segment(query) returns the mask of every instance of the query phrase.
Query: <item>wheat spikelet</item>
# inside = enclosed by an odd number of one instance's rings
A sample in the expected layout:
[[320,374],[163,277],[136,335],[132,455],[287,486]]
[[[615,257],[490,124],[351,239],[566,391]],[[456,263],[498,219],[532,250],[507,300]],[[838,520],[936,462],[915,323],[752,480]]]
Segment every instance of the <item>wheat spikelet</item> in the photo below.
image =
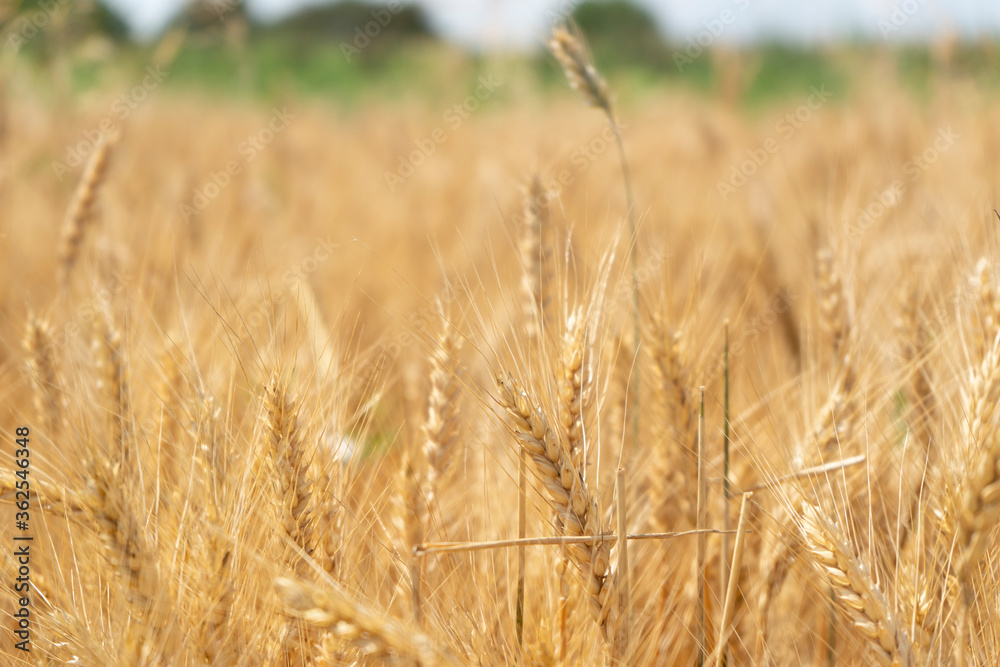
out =
[[71,272],[78,260],[86,229],[93,217],[93,207],[102,182],[106,174],[111,151],[121,135],[116,131],[112,134],[102,135],[95,147],[76,190],[64,222],[60,252],[60,281],[64,286],[68,283]]
[[160,473],[165,489],[173,487],[177,480],[177,462],[179,455],[176,442],[178,426],[183,420],[183,407],[180,399],[184,391],[184,375],[175,355],[180,354],[179,350],[172,344],[165,347],[160,356],[160,373],[157,394],[160,403],[158,436],[161,444],[160,461]]
[[906,389],[911,409],[914,435],[918,443],[925,448],[929,446],[931,436],[930,427],[936,408],[935,400],[930,382],[931,372],[927,362],[928,346],[928,332],[920,319],[919,304],[919,293],[915,290],[905,290],[901,310],[896,322],[896,328],[901,341],[901,357],[910,374],[910,380]]
[[424,425],[424,452],[427,462],[425,497],[428,509],[427,518],[429,531],[430,514],[436,502],[439,485],[446,480],[454,465],[459,444],[459,389],[457,377],[458,365],[456,356],[460,347],[460,339],[442,312],[442,329],[437,346],[433,351],[431,358],[430,389],[426,419]]
[[[660,315],[654,314],[647,329],[646,339],[656,381],[654,388],[662,415],[664,432],[671,434],[660,443],[652,461],[651,471],[657,500],[650,516],[656,530],[663,531],[673,529],[677,524],[676,518],[679,513],[693,527],[696,517],[696,508],[686,489],[695,479],[697,471],[696,449],[697,423],[694,418],[694,404],[688,384],[689,368],[681,335],[667,326]],[[664,492],[664,488],[672,489],[673,493]]]
[[584,434],[583,411],[585,398],[583,360],[584,354],[583,343],[584,327],[582,321],[582,310],[578,308],[567,318],[565,331],[560,349],[558,387],[560,401],[559,409],[562,434],[576,469],[583,470],[585,457],[583,438]]
[[551,306],[552,259],[551,234],[549,227],[548,193],[543,189],[539,176],[535,174],[530,182],[519,239],[520,252],[525,265],[521,283],[523,304],[522,309],[529,338],[536,338],[540,336],[547,322],[548,312]]
[[557,27],[553,32],[549,44],[552,51],[562,67],[570,84],[583,98],[587,104],[603,110],[611,117],[612,107],[607,85],[592,63],[581,38],[562,27]]
[[196,629],[196,645],[202,656],[210,664],[225,664],[234,660],[237,654],[232,610],[236,587],[234,582],[233,547],[227,533],[227,520],[230,481],[227,472],[218,413],[213,397],[196,390],[195,405],[190,409],[195,417],[195,452],[203,474],[205,489],[204,497],[205,507],[203,538],[201,542],[201,561],[204,565],[200,572],[202,593],[198,598],[202,618]]
[[974,460],[967,471],[957,513],[958,555],[957,571],[960,582],[966,582],[983,556],[994,528],[1000,518],[1000,440],[991,426],[996,401],[1000,392],[1000,334],[998,334],[977,373],[973,375],[972,398],[969,402],[970,440],[970,454]]
[[132,465],[129,447],[129,426],[131,415],[128,384],[126,376],[124,351],[121,332],[116,328],[109,313],[103,312],[97,319],[97,336],[93,342],[94,353],[99,365],[99,386],[103,388],[110,401],[109,411],[111,416],[113,441],[116,448],[113,457],[127,467]]
[[983,353],[987,352],[994,338],[1000,330],[1000,302],[995,287],[992,263],[985,257],[981,257],[977,262],[974,275],[970,279],[971,286],[975,289],[978,300],[974,314],[974,319],[977,325],[974,338],[977,350]]
[[54,434],[60,420],[60,390],[57,377],[51,326],[47,321],[37,319],[34,313],[29,313],[26,336],[23,344],[28,356],[29,367],[35,387],[35,402],[38,413],[43,419],[50,433]]
[[173,634],[166,618],[170,603],[161,582],[155,555],[142,532],[141,522],[134,512],[132,500],[124,493],[129,483],[120,475],[121,467],[100,456],[89,463],[89,471],[85,494],[85,502],[102,544],[105,559],[119,574],[134,622],[130,624],[124,642],[124,651],[129,664],[153,664],[159,661],[158,655],[174,655]]
[[802,458],[807,467],[841,457],[840,453],[850,444],[857,429],[859,410],[855,397],[854,386],[856,382],[855,372],[850,356],[844,358],[831,394],[819,412],[811,436],[812,449]]
[[421,665],[457,665],[462,663],[440,648],[428,637],[407,627],[352,600],[349,595],[329,582],[322,588],[286,577],[279,577],[274,582],[279,597],[292,615],[311,625],[328,630],[340,639],[353,645],[364,655],[376,658],[401,658],[411,660]]
[[610,369],[611,376],[602,397],[602,405],[606,407],[602,412],[602,439],[620,439],[624,433],[625,447],[634,446],[630,444],[632,434],[626,428],[627,405],[633,364],[631,354],[625,351],[634,349],[635,341],[632,328],[627,326],[602,348],[603,365]]
[[[275,371],[266,388],[262,408],[265,427],[268,456],[274,471],[276,492],[280,505],[280,522],[284,531],[303,552],[311,554],[314,547],[314,510],[312,494],[312,481],[309,474],[311,452],[307,450],[303,440],[303,428],[295,398],[288,395],[287,388]],[[306,564],[299,559],[299,568],[304,570]]]
[[823,248],[817,252],[817,260],[819,284],[819,294],[821,321],[830,341],[834,360],[839,359],[842,353],[841,348],[848,334],[850,325],[842,280],[836,266],[833,251],[829,248]]
[[151,554],[127,499],[124,494],[124,484],[117,471],[107,459],[99,459],[92,464],[86,492],[86,502],[99,530],[107,558],[121,569],[129,600],[139,610],[145,609],[158,594],[158,578]]
[[339,569],[343,547],[345,512],[341,502],[332,493],[333,478],[326,465],[317,478],[323,481],[320,485],[319,504],[316,512],[318,528],[316,550],[314,554],[314,558],[328,574],[335,575]]
[[235,586],[233,582],[233,551],[224,533],[225,527],[218,514],[218,508],[211,508],[207,521],[207,536],[203,553],[202,590],[199,600],[202,606],[200,623],[198,627],[196,644],[202,655],[209,664],[229,664],[236,658],[238,649],[234,642],[234,632],[231,621]]
[[[534,464],[539,477],[549,494],[566,535],[599,535],[605,533],[595,502],[588,489],[582,471],[574,467],[570,454],[553,429],[541,409],[534,406],[526,393],[513,378],[496,380],[502,403],[511,418],[515,434]],[[616,635],[617,621],[616,596],[613,592],[614,576],[609,572],[610,555],[609,542],[595,544],[571,544],[566,546],[566,551],[579,572],[591,606],[607,641],[611,643]]]
[[799,524],[807,550],[820,571],[830,582],[840,609],[851,622],[851,627],[868,643],[873,660],[884,666],[906,666],[915,664],[909,639],[893,618],[883,594],[843,540],[838,529],[823,516],[818,508],[808,503],[803,503]]
[[969,425],[968,436],[969,444],[973,452],[977,451],[986,444],[986,440],[992,432],[996,416],[997,403],[1000,398],[1000,355],[997,351],[997,342],[1000,338],[1000,332],[998,332],[979,367],[972,374],[968,391],[965,397],[965,407]]
[[[565,329],[561,343],[558,367],[558,385],[561,434],[566,442],[571,461],[577,470],[585,470],[586,453],[583,440],[584,432],[583,412],[585,397],[583,362],[584,351],[583,342],[584,328],[581,320],[583,311],[578,307],[567,319]],[[566,579],[566,572],[569,560],[565,547],[560,547],[560,560],[557,566],[559,575],[558,625],[559,637],[559,654],[565,660],[567,650],[570,588]],[[558,534],[563,534],[564,528],[557,510],[554,523]]]

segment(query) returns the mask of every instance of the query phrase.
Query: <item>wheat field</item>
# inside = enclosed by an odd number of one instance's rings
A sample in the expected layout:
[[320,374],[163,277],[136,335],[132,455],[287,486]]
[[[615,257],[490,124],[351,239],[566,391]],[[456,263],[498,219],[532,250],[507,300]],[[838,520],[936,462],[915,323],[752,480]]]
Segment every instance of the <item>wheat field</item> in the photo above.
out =
[[[443,102],[368,102],[350,111],[310,100],[248,104],[177,94],[153,95],[97,141],[89,139],[109,115],[110,94],[63,103],[33,92],[30,79],[9,72],[4,83],[0,190],[0,386],[5,579],[3,659],[6,664],[185,665],[996,664],[1000,639],[997,521],[1000,516],[1000,289],[997,199],[1000,112],[995,99],[960,80],[942,78],[924,100],[879,77],[842,99],[817,86],[753,113],[716,98],[671,91],[620,102],[569,36],[556,50],[578,94],[538,95],[502,63],[473,89]],[[30,582],[18,583],[17,535],[30,535]],[[30,597],[30,653],[18,649],[19,610]],[[14,528],[25,480],[30,485],[28,530]]]

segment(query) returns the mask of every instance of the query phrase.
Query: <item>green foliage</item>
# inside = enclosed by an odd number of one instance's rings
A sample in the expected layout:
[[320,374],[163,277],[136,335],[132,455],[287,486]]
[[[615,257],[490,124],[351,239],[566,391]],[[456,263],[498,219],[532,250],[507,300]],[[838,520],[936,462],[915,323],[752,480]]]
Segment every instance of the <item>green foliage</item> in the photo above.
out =
[[389,3],[366,3],[349,0],[330,5],[308,8],[273,26],[257,30],[282,35],[289,35],[305,42],[334,39],[352,39],[368,30],[366,35],[373,40],[381,40],[385,38],[390,41],[416,37],[430,37],[431,33],[428,21],[424,12],[418,5],[401,5],[397,2]]
[[835,58],[815,50],[781,44],[772,44],[759,47],[745,56],[747,61],[756,63],[756,72],[746,92],[745,101],[751,105],[760,104],[774,99],[801,96],[814,86],[824,86],[839,96],[847,87],[847,75],[838,65]]
[[647,11],[626,0],[588,0],[577,7],[572,16],[590,43],[596,57],[609,66],[616,67],[623,64],[632,65],[659,66],[667,62],[668,51],[654,19]]

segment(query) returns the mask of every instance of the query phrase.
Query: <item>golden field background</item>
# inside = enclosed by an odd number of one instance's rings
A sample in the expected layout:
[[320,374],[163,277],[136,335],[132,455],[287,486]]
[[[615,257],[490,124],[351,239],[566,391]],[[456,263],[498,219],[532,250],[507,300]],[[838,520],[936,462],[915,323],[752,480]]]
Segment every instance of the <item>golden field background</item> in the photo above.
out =
[[[628,584],[628,609],[607,603],[630,638],[603,634],[579,574],[557,546],[527,547],[523,644],[516,639],[517,548],[412,557],[413,547],[426,542],[504,540],[518,537],[518,436],[495,380],[513,378],[562,442],[567,386],[581,385],[582,474],[603,530],[613,535],[622,496],[632,534],[691,530],[698,388],[704,386],[707,527],[736,526],[741,492],[812,466],[865,455],[865,462],[757,490],[752,497],[728,654],[730,664],[931,664],[996,660],[998,575],[995,557],[998,361],[996,196],[1000,116],[992,96],[944,79],[924,101],[883,80],[822,104],[789,135],[781,127],[811,93],[751,111],[688,94],[650,94],[618,106],[640,227],[636,239],[642,337],[634,359],[630,251],[622,171],[602,115],[569,96],[539,96],[500,70],[501,91],[453,129],[442,114],[468,92],[441,101],[367,102],[349,110],[302,99],[251,105],[176,94],[153,96],[129,115],[83,224],[66,219],[84,166],[58,180],[52,165],[110,114],[111,95],[46,100],[17,76],[5,81],[0,189],[0,389],[3,433],[31,427],[33,661],[42,664],[578,664],[689,664],[697,659],[698,572],[695,535],[630,542],[627,578],[612,547],[604,586]],[[535,172],[551,197],[541,251],[551,283],[540,337],[530,336],[536,304],[526,305],[526,187]],[[734,546],[715,533],[707,536],[706,653],[718,644],[724,595],[718,573]],[[534,466],[528,465],[527,536],[555,535],[552,503]],[[724,321],[729,320],[732,499],[722,500]],[[447,137],[404,182],[390,190],[384,174],[440,126]],[[776,146],[746,183],[724,198],[718,184],[762,146]],[[186,220],[185,206],[232,160],[241,168],[206,206]],[[278,107],[294,118],[248,161],[239,145],[265,128]],[[62,285],[66,224],[83,229],[77,260]],[[4,499],[12,499],[13,445],[5,447]],[[4,661],[23,662],[8,634],[2,642]],[[414,576],[422,582],[419,621],[412,600]],[[625,468],[625,493],[614,488],[617,467]],[[639,397],[625,393],[638,372]],[[638,439],[628,420],[638,407]]]

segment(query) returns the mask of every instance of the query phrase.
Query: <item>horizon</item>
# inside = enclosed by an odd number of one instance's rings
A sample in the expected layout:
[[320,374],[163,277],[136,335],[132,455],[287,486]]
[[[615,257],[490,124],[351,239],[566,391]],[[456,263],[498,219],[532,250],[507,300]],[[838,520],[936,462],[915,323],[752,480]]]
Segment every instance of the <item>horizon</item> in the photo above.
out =
[[[710,33],[713,41],[729,44],[750,44],[773,40],[804,44],[819,44],[858,39],[893,42],[927,42],[950,33],[968,39],[1000,35],[1000,3],[988,3],[981,0],[958,0],[948,3],[931,0],[821,0],[806,7],[790,0],[711,0],[695,4],[679,0],[632,0],[635,5],[648,11],[665,37],[682,42]],[[422,0],[402,3],[420,5],[425,11],[432,29],[445,40],[482,50],[531,49],[540,45],[554,18],[569,15],[582,1],[566,0]],[[191,3],[184,0],[103,0],[104,4],[124,18],[136,40],[153,40]],[[337,0],[245,0],[247,12],[256,22],[273,23],[308,8],[337,4]]]

